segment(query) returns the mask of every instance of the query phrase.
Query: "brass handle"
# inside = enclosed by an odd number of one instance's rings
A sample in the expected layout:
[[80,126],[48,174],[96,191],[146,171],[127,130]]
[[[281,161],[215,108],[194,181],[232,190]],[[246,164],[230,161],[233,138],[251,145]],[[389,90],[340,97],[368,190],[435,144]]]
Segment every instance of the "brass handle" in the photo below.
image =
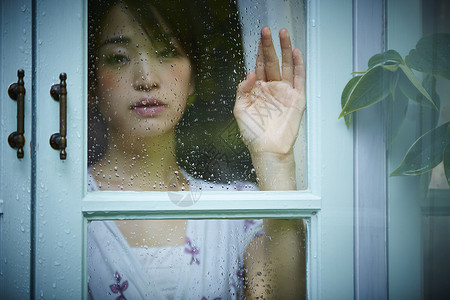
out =
[[8,138],[8,142],[11,147],[17,150],[17,158],[24,158],[24,153],[23,148],[25,144],[24,131],[24,102],[25,90],[23,78],[24,76],[24,70],[20,69],[17,73],[18,78],[18,82],[10,85],[8,89],[8,93],[11,99],[17,101],[17,131],[11,133]]
[[66,73],[60,73],[60,84],[56,84],[51,87],[50,94],[53,99],[60,102],[60,132],[52,134],[50,138],[50,144],[52,148],[56,150],[60,150],[60,159],[65,160],[67,155],[66,150],[67,141],[66,134],[67,101],[67,97],[66,80],[67,76]]

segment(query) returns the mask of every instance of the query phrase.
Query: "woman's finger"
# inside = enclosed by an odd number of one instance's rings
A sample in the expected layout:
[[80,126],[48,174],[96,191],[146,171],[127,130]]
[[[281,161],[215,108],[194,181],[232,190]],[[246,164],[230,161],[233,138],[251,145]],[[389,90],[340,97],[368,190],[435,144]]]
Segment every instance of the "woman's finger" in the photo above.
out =
[[237,100],[239,100],[247,94],[251,92],[255,84],[256,80],[257,80],[254,72],[252,71],[250,71],[247,76],[246,79],[239,84],[237,90]]
[[261,39],[262,49],[264,57],[264,67],[266,79],[268,81],[277,81],[281,80],[281,76],[279,66],[279,61],[273,45],[271,33],[269,28],[270,27],[266,26],[261,29]]
[[305,68],[303,56],[298,48],[295,48],[292,53],[294,66],[294,88],[299,91],[304,92],[305,78]]
[[255,84],[256,80],[256,76],[254,72],[250,70],[250,72],[247,76],[247,78],[238,85],[236,97],[236,101],[234,106],[233,113],[236,119],[238,120],[240,115],[246,111],[251,104],[251,100],[250,99],[249,94],[252,90]]
[[258,50],[257,54],[255,70],[256,76],[256,80],[259,80],[266,81],[266,77],[264,67],[264,58],[261,40],[258,46]]
[[293,85],[294,75],[294,71],[293,54],[291,42],[289,34],[287,30],[288,29],[281,29],[279,33],[282,57],[282,79]]

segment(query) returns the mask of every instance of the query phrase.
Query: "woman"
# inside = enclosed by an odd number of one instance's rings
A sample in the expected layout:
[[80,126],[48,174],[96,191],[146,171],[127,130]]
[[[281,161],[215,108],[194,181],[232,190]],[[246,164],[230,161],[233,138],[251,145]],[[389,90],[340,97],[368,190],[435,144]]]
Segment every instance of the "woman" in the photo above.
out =
[[[89,227],[88,242],[89,293],[92,298],[205,299],[252,297],[299,298],[305,295],[304,227],[300,220],[264,220],[264,237],[260,221],[243,221],[130,220],[128,221],[92,222]],[[90,169],[91,190],[142,190],[177,191],[195,188],[222,189],[223,187],[195,179],[181,169],[175,154],[175,127],[184,114],[190,96],[197,90],[195,57],[192,34],[187,27],[181,35],[180,19],[170,19],[168,13],[174,9],[163,4],[132,1],[121,1],[104,8],[99,28],[91,28],[95,39],[91,77],[94,88],[91,92],[91,102],[97,106],[108,126],[108,146],[106,152]],[[250,151],[253,164],[259,179],[258,183],[261,190],[295,190],[295,170],[293,147],[305,106],[303,60],[298,49],[292,50],[287,30],[280,30],[282,54],[282,72],[281,74],[269,27],[263,27],[256,66],[238,86],[234,111],[244,141]],[[274,115],[266,114],[275,108],[279,112]]]

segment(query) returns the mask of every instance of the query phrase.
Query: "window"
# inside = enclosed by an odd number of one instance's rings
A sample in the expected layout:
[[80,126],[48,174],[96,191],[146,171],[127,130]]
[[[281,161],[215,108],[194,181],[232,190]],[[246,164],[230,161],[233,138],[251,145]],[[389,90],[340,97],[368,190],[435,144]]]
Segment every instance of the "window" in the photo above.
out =
[[[113,2],[89,1],[89,103],[90,145],[88,153],[88,188],[93,198],[103,191],[118,191],[114,197],[122,198],[122,191],[140,191],[151,205],[154,196],[166,191],[164,206],[186,209],[184,213],[162,219],[160,214],[151,214],[138,204],[134,212],[121,212],[125,220],[103,221],[98,217],[88,225],[88,257],[89,295],[95,298],[111,292],[130,297],[155,298],[204,297],[208,298],[235,297],[244,294],[262,295],[267,290],[270,294],[306,296],[305,227],[302,220],[265,219],[263,229],[261,220],[187,220],[203,201],[207,201],[216,192],[253,191],[257,197],[257,185],[266,190],[295,189],[297,180],[305,182],[305,135],[301,134],[295,152],[291,147],[295,142],[304,107],[303,65],[298,50],[293,51],[286,30],[279,32],[284,53],[279,57],[287,67],[282,69],[282,78],[269,69],[271,39],[269,29],[256,24],[263,17],[251,9],[240,9],[235,2],[218,1],[198,2],[196,6],[169,3],[151,4],[137,1]],[[247,82],[256,77],[250,92],[235,88],[246,75],[244,58],[255,61],[259,35],[263,35],[255,72],[249,73]],[[288,17],[271,28],[275,33],[285,24],[291,27],[294,38],[303,14],[303,4],[287,2],[284,6],[284,14],[294,6],[300,14],[295,18]],[[299,180],[295,178],[294,152],[299,160],[297,169]],[[280,163],[270,163],[273,158],[284,157]],[[214,217],[213,213],[204,210],[204,217]],[[247,21],[246,28],[241,29],[241,20]],[[210,209],[217,199],[204,206]],[[129,199],[119,206],[126,209]],[[117,279],[114,290],[109,286]],[[104,202],[105,208],[113,203]],[[299,26],[302,37],[304,27]],[[240,5],[250,5],[245,0]],[[233,209],[228,203],[224,208]],[[160,220],[148,220],[153,216]]]

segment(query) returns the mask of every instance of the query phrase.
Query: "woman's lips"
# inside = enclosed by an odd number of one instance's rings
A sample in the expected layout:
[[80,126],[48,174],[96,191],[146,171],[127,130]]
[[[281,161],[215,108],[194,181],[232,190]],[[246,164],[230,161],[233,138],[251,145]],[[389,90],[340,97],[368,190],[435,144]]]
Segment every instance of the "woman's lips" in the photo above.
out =
[[156,116],[160,114],[165,110],[166,106],[165,104],[157,99],[151,98],[143,98],[138,101],[132,105],[130,107],[131,110],[137,114],[144,117],[152,117]]

